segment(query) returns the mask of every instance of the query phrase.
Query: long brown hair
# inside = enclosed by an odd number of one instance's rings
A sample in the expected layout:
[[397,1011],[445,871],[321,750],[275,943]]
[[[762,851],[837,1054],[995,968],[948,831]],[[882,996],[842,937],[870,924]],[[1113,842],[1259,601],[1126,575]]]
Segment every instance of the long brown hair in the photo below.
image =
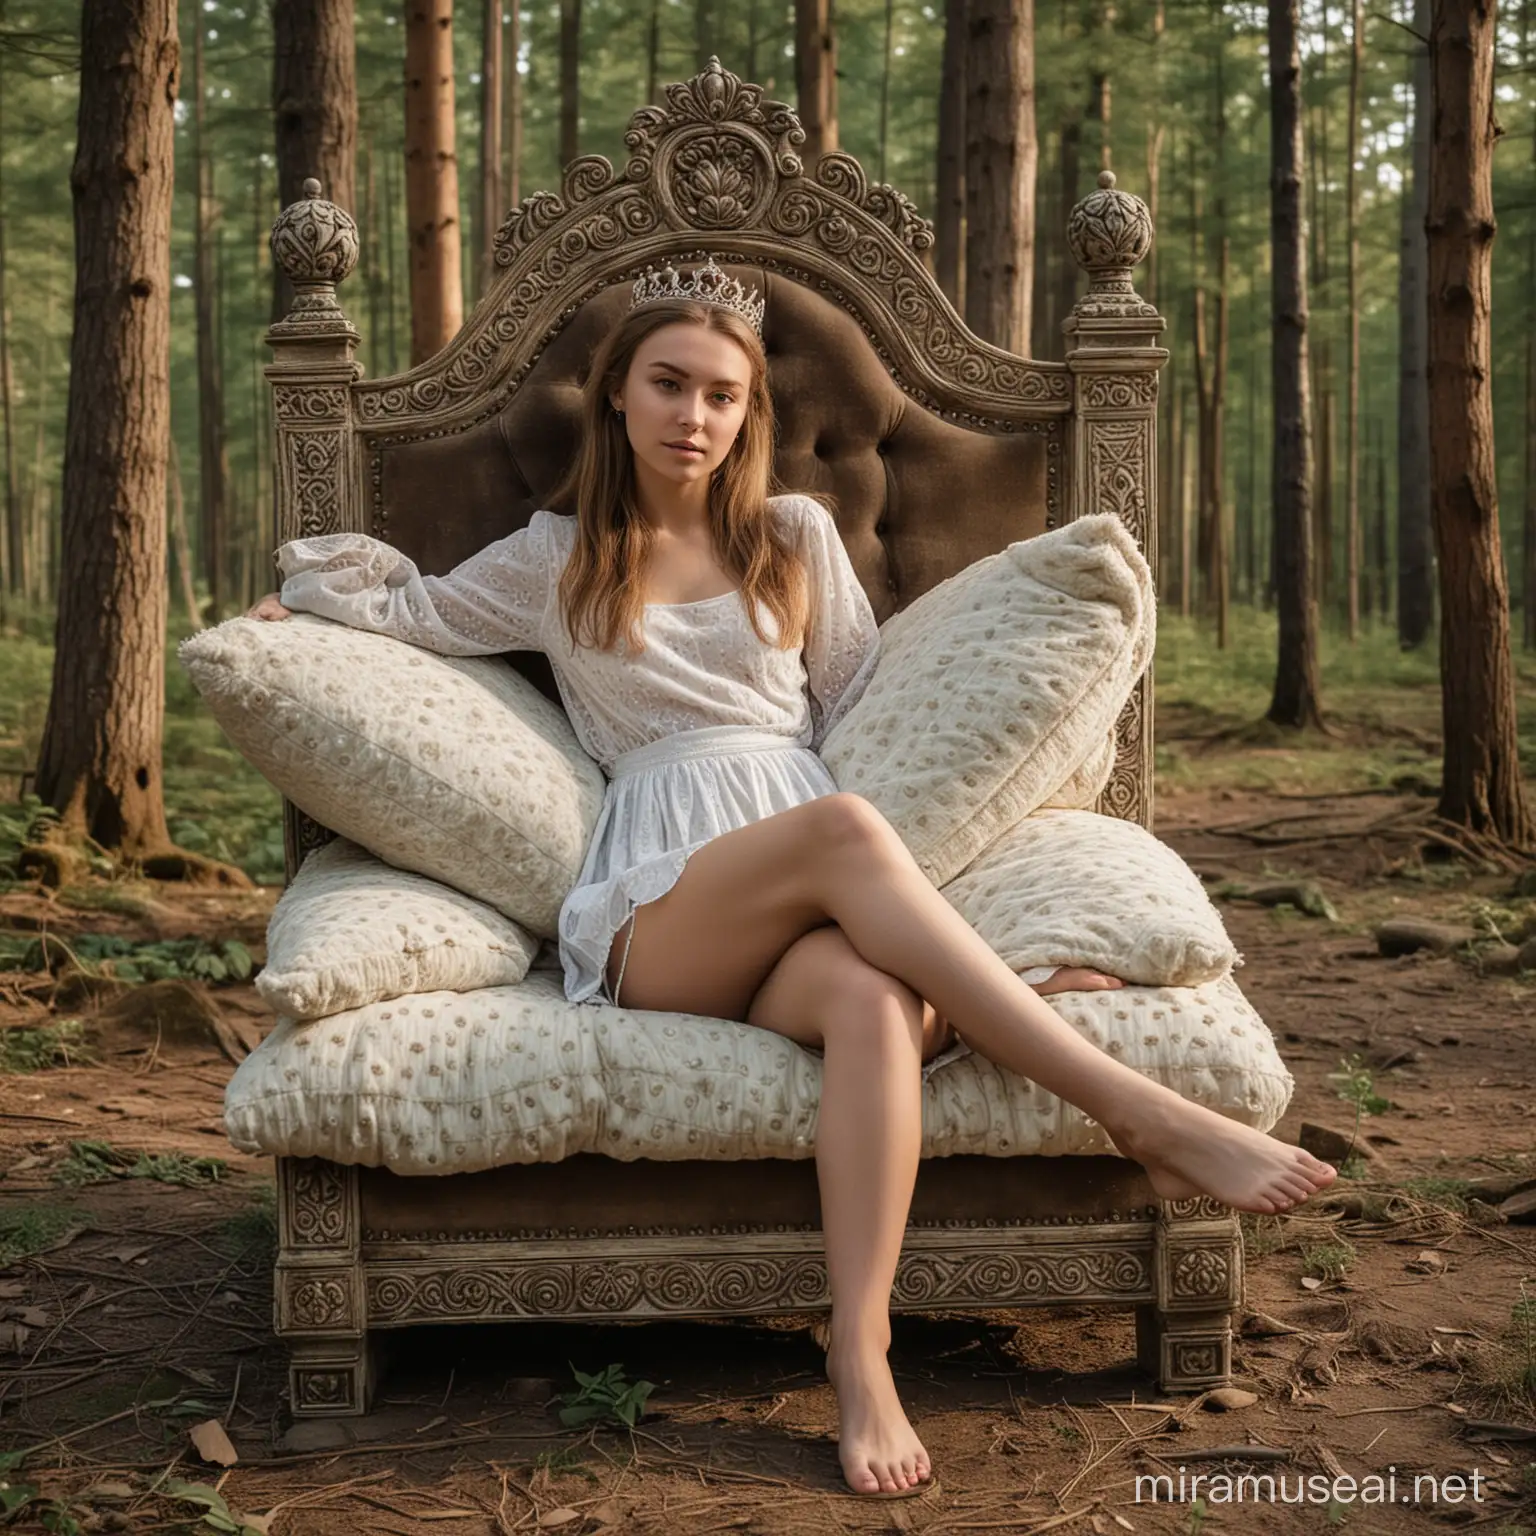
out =
[[751,362],[746,410],[739,434],[709,483],[709,518],[716,555],[739,584],[745,609],[759,638],[768,643],[757,612],[760,601],[778,621],[780,648],[796,648],[806,637],[809,608],[806,572],[789,539],[770,514],[766,498],[778,489],[772,467],[775,428],[764,349],[755,329],[737,313],[720,305],[689,300],[658,300],[626,313],[597,347],[584,387],[580,445],[574,464],[548,499],[552,510],[574,510],[578,527],[576,540],[558,585],[561,607],[571,641],[611,649],[622,632],[632,653],[645,649],[638,625],[644,610],[641,582],[655,533],[637,508],[633,454],[623,418],[612,409],[611,395],[625,385],[633,357],[644,339],[663,326],[681,322],[699,324],[736,342]]

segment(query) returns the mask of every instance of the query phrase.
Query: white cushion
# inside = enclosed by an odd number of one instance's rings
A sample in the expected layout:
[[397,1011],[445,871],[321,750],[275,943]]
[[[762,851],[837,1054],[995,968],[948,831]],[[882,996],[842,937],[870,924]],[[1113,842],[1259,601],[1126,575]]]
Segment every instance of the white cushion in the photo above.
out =
[[[534,969],[516,986],[414,996],[302,1024],[284,1020],[236,1070],[225,1095],[225,1124],[233,1145],[246,1152],[324,1158],[412,1174],[445,1174],[596,1152],[620,1160],[803,1158],[814,1155],[822,1066],[820,1056],[762,1028],[690,1015],[568,1003],[558,975]],[[1284,1112],[1294,1085],[1265,1027],[1230,978],[1195,989],[1140,989],[1055,995],[1049,1001],[1083,1035],[1130,1067],[1235,1120],[1268,1131]],[[924,1084],[922,1153],[929,1156],[1113,1153],[1103,1129],[1053,1095],[973,1054],[940,1067]]]
[[211,711],[240,753],[305,813],[391,864],[443,881],[487,903],[544,937],[555,936],[558,909],[578,876],[606,787],[601,770],[580,746],[564,713],[500,658],[446,658],[398,641],[304,614],[282,622],[236,618],[183,641],[179,653]]
[[1021,542],[975,563],[923,595],[881,627],[881,655],[865,693],[828,735],[821,753],[840,789],[865,796],[890,820],[930,879],[942,886],[1003,832],[1042,805],[1087,764],[1102,768],[1106,737],[1153,651],[1154,609],[1151,574],[1133,538],[1117,516],[1103,513]]
[[273,1011],[299,1018],[314,1018],[411,993],[443,990],[461,991],[522,981],[539,948],[539,940],[500,912],[435,880],[393,868],[350,841],[338,838],[309,855],[277,903],[267,926],[267,962],[256,978],[257,989]]
[[1081,965],[1099,969],[1129,982],[1158,986],[1191,986],[1225,976],[1240,959],[1199,879],[1179,855],[1138,824],[1084,810],[1037,811],[1005,833],[962,874],[942,888],[945,897],[1015,971],[1042,965]]

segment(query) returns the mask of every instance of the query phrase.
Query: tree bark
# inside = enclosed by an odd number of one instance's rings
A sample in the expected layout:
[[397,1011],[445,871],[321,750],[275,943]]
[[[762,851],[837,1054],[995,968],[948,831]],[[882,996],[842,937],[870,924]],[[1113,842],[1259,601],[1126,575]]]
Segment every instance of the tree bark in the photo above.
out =
[[[26,591],[27,565],[16,452],[14,371],[11,339],[12,323],[6,249],[6,212],[3,178],[0,173],[0,427],[4,437],[3,498],[0,510],[4,518],[4,592],[18,597]],[[4,53],[0,50],[0,145],[5,143],[4,108]],[[5,6],[0,0],[0,23],[4,22]],[[0,594],[0,614],[4,614],[5,598]],[[3,157],[0,157],[0,170],[3,174]]]
[[1215,219],[1219,246],[1217,262],[1214,348],[1207,341],[1207,294],[1200,258],[1201,212],[1197,176],[1191,166],[1193,268],[1195,285],[1193,339],[1198,411],[1198,548],[1204,610],[1216,616],[1218,649],[1225,649],[1229,640],[1229,584],[1223,451],[1226,388],[1229,354],[1230,241],[1226,226],[1225,171],[1226,110],[1224,75],[1224,39],[1220,39],[1216,56],[1213,142],[1215,151],[1214,188]]
[[[1536,650],[1536,327],[1528,317],[1525,331],[1524,452],[1521,598],[1522,602],[1522,639],[1525,650]],[[1528,230],[1526,246],[1526,293],[1528,306],[1536,289],[1536,223]],[[1521,54],[1523,66],[1528,70],[1531,64],[1529,23],[1531,0],[1523,0],[1521,11]],[[1532,165],[1536,168],[1536,124],[1532,124]]]
[[502,180],[503,145],[503,43],[502,0],[482,0],[481,122],[479,206],[479,258],[477,296],[483,295],[494,276],[494,245],[496,233],[507,210],[504,204]]
[[169,427],[170,224],[173,184],[174,114],[179,56],[175,0],[86,0],[82,13],[77,141],[72,173],[76,269],[63,487],[61,573],[52,689],[36,775],[37,794],[60,813],[66,831],[133,856],[169,845],[162,791],[161,747],[164,705],[166,459]]
[[521,172],[523,133],[521,76],[518,67],[521,43],[520,6],[512,3],[509,7],[505,36],[504,57],[507,62],[504,70],[505,84],[503,95],[505,115],[503,138],[506,162],[503,191],[507,211],[519,203],[521,196]]
[[[1397,437],[1398,488],[1397,515],[1398,644],[1405,649],[1418,647],[1429,636],[1434,617],[1434,583],[1429,451],[1430,424],[1427,376],[1427,243],[1425,229],[1428,211],[1431,103],[1428,44],[1416,45],[1412,53],[1412,170],[1402,198],[1399,283],[1399,334],[1400,362]],[[1427,40],[1430,22],[1430,0],[1412,0],[1413,31]]]
[[[356,213],[356,173],[357,103],[353,0],[272,0],[273,48],[272,99],[280,208],[303,199],[303,180],[313,176],[321,181],[322,195],[350,213]],[[273,320],[283,318],[292,303],[292,291],[280,268],[274,264]]]
[[[559,51],[560,90],[559,157],[562,167],[579,155],[580,117],[581,0],[560,0]],[[451,55],[449,69],[451,81]]]
[[204,53],[206,14],[199,6],[194,12],[193,146],[196,195],[194,226],[194,286],[198,390],[200,551],[211,621],[217,623],[225,616],[229,571],[229,535],[228,466],[224,435],[222,384],[217,346],[214,259],[218,234],[213,182],[213,163],[206,136]]
[[1321,725],[1317,608],[1312,576],[1312,451],[1309,407],[1307,266],[1302,199],[1303,179],[1298,0],[1268,0],[1268,40],[1271,117],[1272,386],[1274,419],[1272,489],[1272,565],[1280,638],[1274,687],[1267,719],[1295,728]]
[[892,45],[894,0],[885,0],[883,39],[878,144],[878,171],[877,180],[884,184],[887,180],[889,121],[889,101],[892,65]]
[[1035,184],[1038,153],[1035,112],[1033,0],[969,0],[965,70],[967,102],[965,319],[973,333],[1021,356],[1030,354]]
[[1536,846],[1536,827],[1524,794],[1517,737],[1507,592],[1500,544],[1491,387],[1490,277],[1495,221],[1492,199],[1492,153],[1498,131],[1494,114],[1495,10],[1493,0],[1433,0],[1430,39],[1433,110],[1428,222],[1429,276],[1428,372],[1432,429],[1430,444],[1433,525],[1440,576],[1442,707],[1444,754],[1440,816],[1517,848]]
[[813,172],[816,161],[824,154],[839,149],[836,68],[837,41],[832,16],[832,0],[795,0],[797,101],[799,118],[807,136],[801,154],[807,175]]
[[935,274],[940,287],[957,310],[963,311],[963,293],[965,90],[964,72],[967,0],[946,0],[944,41],[942,54],[936,175]]
[[452,0],[407,0],[405,70],[405,174],[409,260],[412,366],[438,353],[462,326],[463,312],[458,176],[455,142]]
[[1352,0],[1346,179],[1346,277],[1348,320],[1348,371],[1346,387],[1346,456],[1345,567],[1347,636],[1352,641],[1357,638],[1360,622],[1361,528],[1359,484],[1360,310],[1358,287],[1359,252],[1357,158],[1360,127],[1360,89],[1363,58],[1364,17],[1362,0]]

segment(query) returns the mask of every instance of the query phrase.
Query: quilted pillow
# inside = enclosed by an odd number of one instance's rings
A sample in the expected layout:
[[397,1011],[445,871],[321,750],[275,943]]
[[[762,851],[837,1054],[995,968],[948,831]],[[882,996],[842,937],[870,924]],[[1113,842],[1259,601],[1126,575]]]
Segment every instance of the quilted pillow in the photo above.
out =
[[179,653],[209,708],[237,749],[301,810],[390,864],[437,879],[487,903],[543,937],[554,937],[559,907],[577,879],[606,785],[600,767],[582,750],[564,713],[499,658],[451,658],[307,614],[280,623],[235,618],[183,641]]
[[1174,851],[1136,823],[1083,810],[1039,811],[1011,828],[961,875],[943,887],[945,897],[1015,971],[1042,965],[1080,965],[1099,969],[1135,984],[1188,987],[1225,976],[1240,959],[1199,879]]
[[267,931],[267,961],[255,980],[258,991],[275,1012],[307,1020],[411,993],[443,990],[462,991],[523,980],[539,948],[539,941],[510,919],[481,902],[426,877],[394,869],[356,845],[340,837],[309,855],[275,906]]
[[926,593],[882,626],[880,657],[866,691],[826,737],[821,753],[840,789],[867,797],[891,822],[930,879],[941,886],[969,865],[995,838],[1046,802],[1089,762],[1101,768],[1107,734],[1152,654],[1155,621],[1151,573],[1131,534],[1114,514],[1099,514],[1013,545],[968,567]]
[[[416,1175],[448,1174],[598,1153],[620,1160],[808,1158],[814,1155],[822,1076],[821,1058],[782,1036],[748,1025],[691,1015],[569,1003],[558,975],[534,970],[516,986],[414,996],[303,1023],[285,1020],[239,1065],[225,1092],[224,1119],[230,1141],[245,1152],[329,1159]],[[1284,1114],[1294,1085],[1268,1030],[1230,978],[1193,989],[1126,988],[1113,992],[1056,994],[1050,1003],[1083,1037],[1135,1070],[1239,1122],[1267,1132]],[[973,1054],[947,1064],[923,1084],[923,1156],[1115,1153],[1102,1127],[1054,1094]]]

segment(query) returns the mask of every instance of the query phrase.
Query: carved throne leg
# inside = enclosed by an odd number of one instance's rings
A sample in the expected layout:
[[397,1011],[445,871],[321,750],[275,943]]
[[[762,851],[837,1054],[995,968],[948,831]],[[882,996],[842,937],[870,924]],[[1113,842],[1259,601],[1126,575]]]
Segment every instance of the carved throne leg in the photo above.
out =
[[368,1412],[380,1361],[367,1333],[365,1291],[358,1251],[359,1225],[357,1170],[322,1159],[277,1158],[279,1246],[275,1280],[275,1329],[290,1347],[290,1404],[296,1417],[358,1415]]
[[1230,1383],[1232,1316],[1242,1299],[1242,1247],[1237,1215],[1221,1203],[1203,1198],[1163,1203],[1154,1238],[1154,1271],[1157,1300],[1137,1308],[1138,1364],[1157,1378],[1163,1392],[1195,1392]]

